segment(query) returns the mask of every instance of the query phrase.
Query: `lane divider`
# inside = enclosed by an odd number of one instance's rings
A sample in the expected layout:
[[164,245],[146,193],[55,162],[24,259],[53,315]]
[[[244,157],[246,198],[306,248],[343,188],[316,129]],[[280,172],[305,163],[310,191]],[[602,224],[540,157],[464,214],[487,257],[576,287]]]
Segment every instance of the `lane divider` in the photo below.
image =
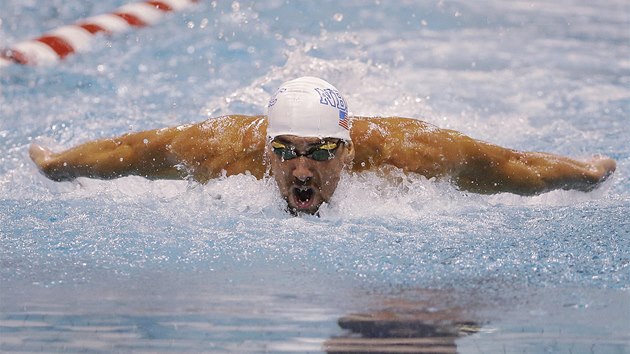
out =
[[86,51],[89,47],[91,39],[96,35],[101,34],[110,35],[126,31],[132,28],[138,28],[152,25],[159,21],[166,13],[182,10],[200,1],[198,0],[149,0],[141,2],[127,4],[122,6],[110,13],[100,15],[81,20],[73,24],[54,29],[38,38],[17,43],[8,49],[0,51],[0,67],[15,63],[25,65],[48,65],[56,63],[74,53]]

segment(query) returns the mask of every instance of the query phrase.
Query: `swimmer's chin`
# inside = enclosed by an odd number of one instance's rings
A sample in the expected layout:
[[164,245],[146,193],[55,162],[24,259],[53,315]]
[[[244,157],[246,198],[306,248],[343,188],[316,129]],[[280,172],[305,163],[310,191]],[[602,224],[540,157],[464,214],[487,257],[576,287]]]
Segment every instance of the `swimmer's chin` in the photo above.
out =
[[292,203],[287,203],[287,211],[293,215],[295,216],[306,215],[306,214],[311,215],[317,215],[321,206],[324,203],[322,202],[315,204],[307,208],[301,208],[291,204]]
[[286,211],[292,215],[295,216],[312,215],[319,216],[319,207],[322,205],[318,205],[316,208],[302,209],[288,205]]

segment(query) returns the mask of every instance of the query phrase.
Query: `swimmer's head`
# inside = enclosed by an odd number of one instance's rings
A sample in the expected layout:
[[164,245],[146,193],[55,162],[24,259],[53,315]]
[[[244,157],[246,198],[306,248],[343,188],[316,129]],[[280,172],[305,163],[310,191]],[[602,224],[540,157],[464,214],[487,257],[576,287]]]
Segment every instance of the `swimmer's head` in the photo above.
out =
[[301,77],[282,84],[270,100],[268,106],[268,121],[267,136],[272,138],[281,135],[292,135],[310,137],[333,137],[350,141],[349,128],[348,107],[346,101],[337,89],[329,83],[321,79],[313,77]]
[[282,196],[287,202],[290,212],[315,214],[323,202],[328,202],[336,189],[343,169],[351,164],[354,157],[354,148],[350,139],[348,109],[346,101],[336,88],[326,81],[312,77],[302,77],[283,84],[271,98],[268,107],[267,149],[272,172]]

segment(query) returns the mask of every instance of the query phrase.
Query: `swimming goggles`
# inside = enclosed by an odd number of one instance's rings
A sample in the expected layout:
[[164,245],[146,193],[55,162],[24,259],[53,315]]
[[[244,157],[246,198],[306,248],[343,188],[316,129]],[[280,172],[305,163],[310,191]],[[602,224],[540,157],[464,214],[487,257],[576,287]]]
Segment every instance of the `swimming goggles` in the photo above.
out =
[[283,161],[292,159],[303,156],[316,161],[327,161],[333,159],[335,156],[335,152],[339,145],[343,144],[343,139],[336,142],[323,142],[321,145],[313,147],[306,152],[302,153],[297,152],[294,146],[289,146],[274,140],[271,144],[274,153],[280,157]]

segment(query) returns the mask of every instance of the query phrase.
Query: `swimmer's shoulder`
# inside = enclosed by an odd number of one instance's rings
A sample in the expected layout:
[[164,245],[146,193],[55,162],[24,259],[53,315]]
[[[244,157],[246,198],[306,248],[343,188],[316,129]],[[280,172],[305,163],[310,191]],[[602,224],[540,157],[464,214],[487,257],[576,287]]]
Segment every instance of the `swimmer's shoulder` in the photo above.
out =
[[209,139],[213,141],[223,143],[226,141],[236,142],[237,141],[249,145],[253,144],[264,143],[267,124],[267,120],[265,116],[261,115],[254,116],[246,115],[225,115],[210,118],[196,124],[187,125],[181,126],[182,137],[186,139]]
[[179,127],[181,131],[169,147],[170,151],[177,156],[177,161],[183,161],[186,167],[196,180],[203,182],[223,174],[230,175],[244,173],[248,171],[260,179],[264,173],[263,157],[265,145],[266,120],[263,116],[227,115],[208,119],[199,123]]
[[[355,158],[352,170],[359,171],[380,168],[384,166],[393,166],[406,171],[421,171],[430,177],[436,174],[427,172],[434,162],[433,156],[438,156],[438,153],[433,153],[430,147],[438,145],[437,141],[441,135],[441,130],[429,123],[417,119],[400,117],[353,117],[350,134],[355,148]],[[420,155],[425,157],[420,159]]]
[[385,139],[401,134],[407,134],[413,132],[417,133],[420,132],[434,131],[438,128],[419,119],[394,116],[386,117],[374,116],[376,117],[354,116],[351,119],[351,129],[350,133],[353,141],[361,141],[378,143]]
[[204,129],[228,129],[232,128],[241,129],[266,129],[267,121],[266,116],[262,115],[236,115],[227,115],[214,117],[210,118],[198,124],[199,128]]
[[228,115],[215,117],[193,124],[186,124],[171,128],[163,129],[164,132],[157,131],[157,134],[169,134],[173,136],[170,146],[170,150],[197,151],[204,154],[210,151],[215,151],[223,149],[227,147],[236,151],[253,150],[260,151],[264,150],[265,135],[267,122],[265,116]]
[[242,145],[247,148],[251,148],[254,144],[257,150],[264,145],[266,133],[267,123],[266,116],[260,115],[227,115],[210,118],[193,126],[190,134],[195,136],[222,144],[228,143],[233,144]]

